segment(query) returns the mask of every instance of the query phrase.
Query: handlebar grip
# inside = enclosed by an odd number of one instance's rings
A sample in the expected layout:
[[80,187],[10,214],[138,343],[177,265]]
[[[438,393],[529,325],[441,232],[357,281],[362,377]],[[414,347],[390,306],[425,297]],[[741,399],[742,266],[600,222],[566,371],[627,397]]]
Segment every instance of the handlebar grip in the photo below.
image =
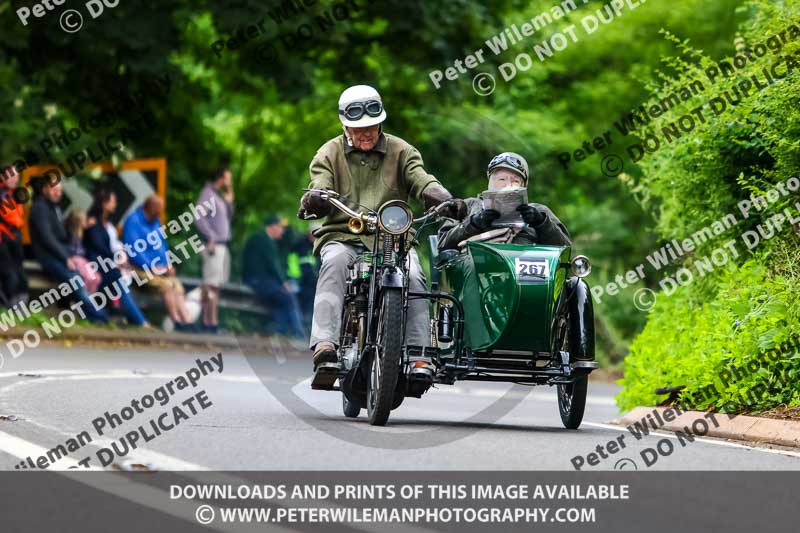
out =
[[298,210],[297,214],[297,218],[301,220],[318,220],[320,217],[315,214],[309,213],[303,208],[302,207]]

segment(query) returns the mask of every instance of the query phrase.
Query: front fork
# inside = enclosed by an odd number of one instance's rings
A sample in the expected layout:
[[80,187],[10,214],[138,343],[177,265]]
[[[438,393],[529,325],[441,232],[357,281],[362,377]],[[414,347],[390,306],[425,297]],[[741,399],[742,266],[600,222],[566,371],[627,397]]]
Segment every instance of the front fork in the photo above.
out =
[[[402,243],[398,241],[393,235],[376,233],[372,253],[372,260],[370,284],[368,300],[368,308],[366,324],[367,339],[361,352],[363,356],[371,351],[375,355],[379,354],[378,338],[379,318],[381,314],[380,308],[383,304],[382,293],[384,288],[400,288],[403,292],[404,307],[401,326],[403,335],[405,339],[405,321],[407,314],[408,296],[407,277],[403,271],[395,265],[396,250],[403,249]],[[360,365],[363,371],[366,367],[364,365],[370,363],[369,358],[361,356]]]

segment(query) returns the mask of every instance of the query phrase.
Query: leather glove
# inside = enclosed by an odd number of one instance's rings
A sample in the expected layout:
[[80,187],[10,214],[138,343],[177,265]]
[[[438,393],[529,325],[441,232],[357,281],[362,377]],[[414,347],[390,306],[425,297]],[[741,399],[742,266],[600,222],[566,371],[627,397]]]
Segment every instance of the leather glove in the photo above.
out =
[[305,211],[306,214],[315,215],[318,217],[323,217],[328,215],[331,210],[330,204],[322,198],[321,193],[317,191],[308,191],[303,196],[301,200],[301,211]]
[[501,216],[500,212],[492,209],[483,209],[483,210],[475,214],[470,217],[470,224],[482,232],[488,230],[491,226],[493,222]]
[[468,209],[466,204],[463,200],[454,198],[454,199],[448,201],[450,202],[447,208],[443,209],[444,210],[440,213],[444,216],[456,220],[461,221],[466,217],[468,213]]
[[537,226],[544,222],[547,217],[545,212],[529,204],[522,204],[517,209],[520,213],[524,222],[530,226]]
[[432,186],[425,189],[422,194],[422,198],[424,203],[424,207],[426,211],[433,207],[435,207],[444,202],[452,199],[453,197],[447,190],[439,186]]

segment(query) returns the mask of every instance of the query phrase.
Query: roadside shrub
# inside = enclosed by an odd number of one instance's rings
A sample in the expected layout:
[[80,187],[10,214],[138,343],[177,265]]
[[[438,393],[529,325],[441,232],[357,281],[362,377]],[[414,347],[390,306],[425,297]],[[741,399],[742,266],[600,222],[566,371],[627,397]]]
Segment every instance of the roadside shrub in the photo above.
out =
[[[732,264],[712,283],[683,286],[670,296],[659,295],[658,301],[643,332],[633,342],[625,362],[625,377],[621,382],[624,388],[617,399],[621,409],[626,410],[639,405],[653,405],[667,397],[655,395],[655,388],[669,386],[686,386],[678,402],[686,407],[703,410],[709,407],[719,410],[733,402],[736,412],[765,410],[781,404],[800,405],[800,382],[795,378],[800,371],[800,352],[797,347],[800,336],[800,295],[796,288],[800,279],[772,275],[762,264],[765,258],[754,258],[740,267]],[[764,357],[769,351],[777,351],[780,360],[772,362]],[[726,375],[733,368],[738,379]],[[760,391],[755,397],[750,393]],[[757,368],[748,367],[748,362]]]
[[[678,401],[686,407],[757,413],[783,404],[800,405],[800,386],[795,378],[800,370],[800,353],[797,348],[800,331],[800,309],[798,228],[785,227],[776,235],[749,252],[738,235],[766,221],[767,217],[799,201],[797,194],[782,198],[766,211],[744,218],[735,205],[755,193],[756,197],[791,177],[800,176],[800,68],[792,73],[735,106],[730,105],[718,115],[705,108],[706,122],[681,138],[665,145],[639,162],[644,175],[633,183],[644,206],[655,216],[657,233],[665,240],[685,238],[727,214],[735,214],[739,223],[734,231],[709,240],[695,253],[699,256],[735,237],[741,255],[734,261],[668,296],[660,292],[657,305],[650,313],[644,330],[634,341],[625,362],[625,375],[618,401],[622,410],[666,399],[655,394],[656,387],[685,385]],[[794,2],[756,0],[745,7],[750,17],[730,54],[739,53],[800,22],[800,7]],[[746,79],[757,75],[785,56],[798,57],[800,37],[791,37],[779,52],[749,62],[732,77],[723,79],[702,94],[684,102],[638,132],[640,136],[655,134],[664,139],[661,128]],[[663,60],[671,73],[654,94],[665,94],[696,79],[704,79],[704,70],[718,63],[668,34],[682,52],[680,57]],[[673,268],[691,264],[696,256],[691,254]],[[734,380],[721,372],[743,368]]]

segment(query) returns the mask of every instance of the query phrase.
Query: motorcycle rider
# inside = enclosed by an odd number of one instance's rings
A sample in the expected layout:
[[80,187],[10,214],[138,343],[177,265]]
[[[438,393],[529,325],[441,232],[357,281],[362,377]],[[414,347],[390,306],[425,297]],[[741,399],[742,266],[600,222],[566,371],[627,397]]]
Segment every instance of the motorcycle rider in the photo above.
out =
[[[492,240],[517,244],[534,244],[564,246],[571,245],[570,237],[566,228],[546,205],[534,203],[520,205],[518,210],[526,226],[519,228],[508,228],[498,231],[496,235],[487,236]],[[498,211],[484,208],[480,197],[465,199],[468,213],[459,220],[448,220],[443,223],[438,232],[439,242],[439,250],[458,249],[461,243],[491,230],[493,224],[501,215]],[[527,187],[529,175],[528,163],[521,155],[511,152],[504,152],[494,157],[488,165],[487,172],[489,183],[488,191],[500,191],[517,187]]]
[[[348,201],[376,211],[381,205],[390,200],[415,198],[423,203],[426,210],[454,198],[435,177],[425,170],[420,153],[411,145],[400,138],[384,132],[381,126],[387,116],[380,94],[371,86],[357,85],[344,90],[338,102],[339,118],[345,132],[321,146],[310,164],[310,189],[328,189],[347,197]],[[310,191],[302,196],[299,217],[303,219],[327,217],[323,225],[312,233],[317,237],[313,250],[322,258],[314,305],[310,347],[314,352],[313,358],[315,371],[321,363],[337,363],[336,345],[339,341],[340,325],[345,293],[347,267],[358,254],[371,249],[374,237],[366,234],[356,235],[347,230],[348,216],[334,208],[315,191]],[[416,299],[409,302],[406,341],[412,345],[425,346],[430,345],[428,303],[424,300]],[[410,291],[425,291],[425,277],[414,249],[410,253]],[[466,210],[463,200],[455,200],[449,208],[449,216],[463,216]]]

